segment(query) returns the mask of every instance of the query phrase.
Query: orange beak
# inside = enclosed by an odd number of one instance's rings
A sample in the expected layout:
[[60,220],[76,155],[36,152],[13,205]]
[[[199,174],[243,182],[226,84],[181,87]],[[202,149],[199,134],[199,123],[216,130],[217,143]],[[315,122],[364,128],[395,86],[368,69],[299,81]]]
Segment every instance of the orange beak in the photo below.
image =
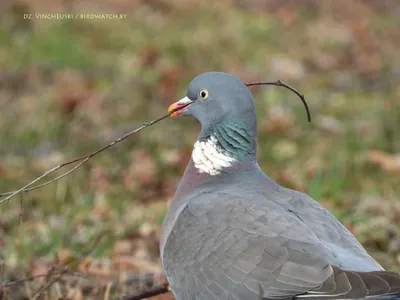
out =
[[176,102],[169,106],[168,111],[169,112],[175,111],[169,116],[172,118],[178,117],[179,116],[183,114],[187,110],[186,106],[187,107],[194,102],[187,97],[185,97],[180,100]]

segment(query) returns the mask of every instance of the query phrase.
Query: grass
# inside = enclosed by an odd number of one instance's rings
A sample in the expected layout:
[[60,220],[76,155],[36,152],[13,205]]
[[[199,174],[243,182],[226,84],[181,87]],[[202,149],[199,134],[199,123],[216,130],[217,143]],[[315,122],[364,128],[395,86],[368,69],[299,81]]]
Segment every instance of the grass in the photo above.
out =
[[[390,172],[368,158],[371,150],[381,150],[388,155],[381,159],[389,159],[400,152],[400,108],[398,102],[398,68],[400,59],[396,51],[400,42],[396,18],[388,13],[376,13],[368,1],[362,4],[368,19],[362,27],[353,4],[335,7],[342,11],[344,20],[339,25],[329,11],[304,5],[282,6],[276,11],[252,8],[250,2],[242,8],[224,0],[212,5],[189,3],[183,6],[174,1],[167,4],[141,5],[129,11],[127,20],[84,20],[34,20],[30,24],[12,9],[4,13],[0,27],[0,192],[16,189],[56,164],[90,152],[147,121],[164,114],[169,104],[181,98],[190,79],[203,71],[222,70],[236,74],[245,81],[283,79],[306,94],[314,122],[308,123],[301,103],[295,96],[281,88],[253,88],[259,119],[259,164],[269,176],[285,186],[304,191],[327,207],[356,235],[372,255],[390,270],[399,271],[400,249],[397,245],[400,231],[400,184],[398,171]],[[195,120],[169,120],[150,128],[95,158],[74,174],[50,186],[25,195],[21,206],[18,198],[2,206],[0,212],[0,257],[5,263],[4,281],[31,275],[43,262],[50,264],[65,251],[79,257],[90,251],[92,261],[102,264],[109,274],[128,271],[134,273],[145,272],[146,266],[115,264],[116,257],[139,258],[160,269],[157,247],[160,226],[167,207],[185,167],[199,128]],[[101,235],[105,236],[91,249],[92,243]],[[22,8],[31,11],[39,9],[33,5]],[[73,268],[82,272],[82,262]],[[119,288],[113,294],[122,294],[124,290]],[[38,287],[36,280],[31,287]]]

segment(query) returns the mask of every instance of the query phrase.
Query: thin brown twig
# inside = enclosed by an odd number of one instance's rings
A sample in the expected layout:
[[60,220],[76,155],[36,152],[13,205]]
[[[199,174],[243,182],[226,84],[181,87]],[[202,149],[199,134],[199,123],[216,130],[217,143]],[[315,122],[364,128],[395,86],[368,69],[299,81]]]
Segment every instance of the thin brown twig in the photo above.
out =
[[[27,282],[33,281],[33,280],[45,277],[49,277],[49,272],[45,273],[31,276],[25,278],[12,281],[10,281],[3,283],[0,287],[8,287],[21,284]],[[68,272],[63,275],[66,275],[76,277],[80,277],[87,278],[87,276],[88,275],[75,272]],[[54,272],[50,275],[56,275],[60,274],[60,272]]]
[[268,82],[259,82],[245,83],[246,86],[266,85],[269,85],[280,86],[288,89],[294,93],[300,98],[304,105],[306,110],[307,116],[308,121],[311,122],[311,116],[308,105],[303,94],[302,94],[297,90],[284,82],[280,80],[276,80],[278,81]]
[[[123,280],[119,279],[113,279],[109,282],[107,283],[111,285],[111,291],[114,291],[117,287],[122,285],[125,286],[129,286],[137,283],[144,284],[147,286],[151,286],[155,283],[154,273],[136,274],[132,275],[127,275],[131,277],[125,278]],[[90,285],[89,283],[89,285],[81,287],[81,291],[85,294],[89,293],[94,289],[98,288],[98,284],[94,284]]]
[[159,286],[157,286],[147,290],[138,292],[130,295],[126,295],[118,299],[119,300],[140,300],[158,295],[164,294],[170,292],[169,285],[167,282]]
[[[27,192],[43,187],[52,183],[66,176],[81,166],[93,157],[98,154],[104,151],[118,143],[139,132],[145,128],[153,125],[167,118],[172,114],[177,111],[182,109],[188,105],[187,104],[170,111],[169,113],[157,119],[144,123],[143,125],[132,131],[115,140],[109,144],[93,152],[81,157],[72,160],[58,165],[47,171],[43,174],[18,190],[11,192],[4,193],[0,194],[0,197],[6,196],[6,198],[0,200],[0,204],[4,202],[8,202],[12,198],[23,192]],[[77,162],[81,162],[80,163],[65,173],[57,177],[42,184],[36,186],[30,187],[34,184],[50,174],[64,167]]]
[[[66,176],[71,173],[78,168],[88,161],[90,158],[91,157],[86,157],[86,158],[74,167],[66,172],[57,177],[42,184],[29,188],[22,190],[22,192],[27,192],[43,187],[52,183]],[[14,192],[7,192],[9,193],[0,194],[0,198],[2,196],[10,195]],[[61,168],[65,166],[67,165],[60,166],[62,165],[56,166],[60,168]],[[55,171],[57,170],[55,170],[45,175],[46,176],[51,173]],[[4,199],[0,201],[0,204],[4,201],[6,200]]]
[[32,298],[32,300],[40,299],[39,298],[40,296],[55,283],[59,280],[60,280],[63,275],[69,271],[65,270],[64,270],[60,273],[59,273],[49,281],[45,284],[40,287],[35,293]]

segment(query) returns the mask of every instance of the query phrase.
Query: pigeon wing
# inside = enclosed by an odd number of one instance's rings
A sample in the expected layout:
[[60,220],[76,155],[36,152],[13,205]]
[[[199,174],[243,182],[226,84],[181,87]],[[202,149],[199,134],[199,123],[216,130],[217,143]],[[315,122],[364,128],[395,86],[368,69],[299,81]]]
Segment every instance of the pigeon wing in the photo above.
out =
[[322,246],[313,231],[294,215],[275,203],[266,200],[259,194],[234,195],[230,193],[213,192],[201,195],[188,200],[177,219],[167,239],[163,253],[163,259],[168,279],[178,299],[250,299],[260,300],[260,290],[264,293],[263,298],[286,299],[319,287],[334,273],[329,263],[331,254]]

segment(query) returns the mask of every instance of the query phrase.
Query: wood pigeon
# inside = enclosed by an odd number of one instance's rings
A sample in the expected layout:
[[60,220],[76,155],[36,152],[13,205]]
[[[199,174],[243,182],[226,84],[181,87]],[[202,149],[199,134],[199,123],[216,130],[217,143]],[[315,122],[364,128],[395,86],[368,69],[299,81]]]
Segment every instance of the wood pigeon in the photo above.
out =
[[257,123],[255,107],[252,96],[245,84],[235,76],[219,72],[208,72],[193,78],[188,88],[186,97],[170,106],[169,111],[186,106],[170,116],[175,117],[181,115],[194,117],[203,125],[200,134],[195,143],[191,158],[163,223],[160,250],[163,266],[174,295],[179,300],[244,300],[277,299],[400,299],[400,274],[385,271],[366,251],[351,233],[326,209],[307,195],[278,185],[261,170],[256,160],[257,140]]

